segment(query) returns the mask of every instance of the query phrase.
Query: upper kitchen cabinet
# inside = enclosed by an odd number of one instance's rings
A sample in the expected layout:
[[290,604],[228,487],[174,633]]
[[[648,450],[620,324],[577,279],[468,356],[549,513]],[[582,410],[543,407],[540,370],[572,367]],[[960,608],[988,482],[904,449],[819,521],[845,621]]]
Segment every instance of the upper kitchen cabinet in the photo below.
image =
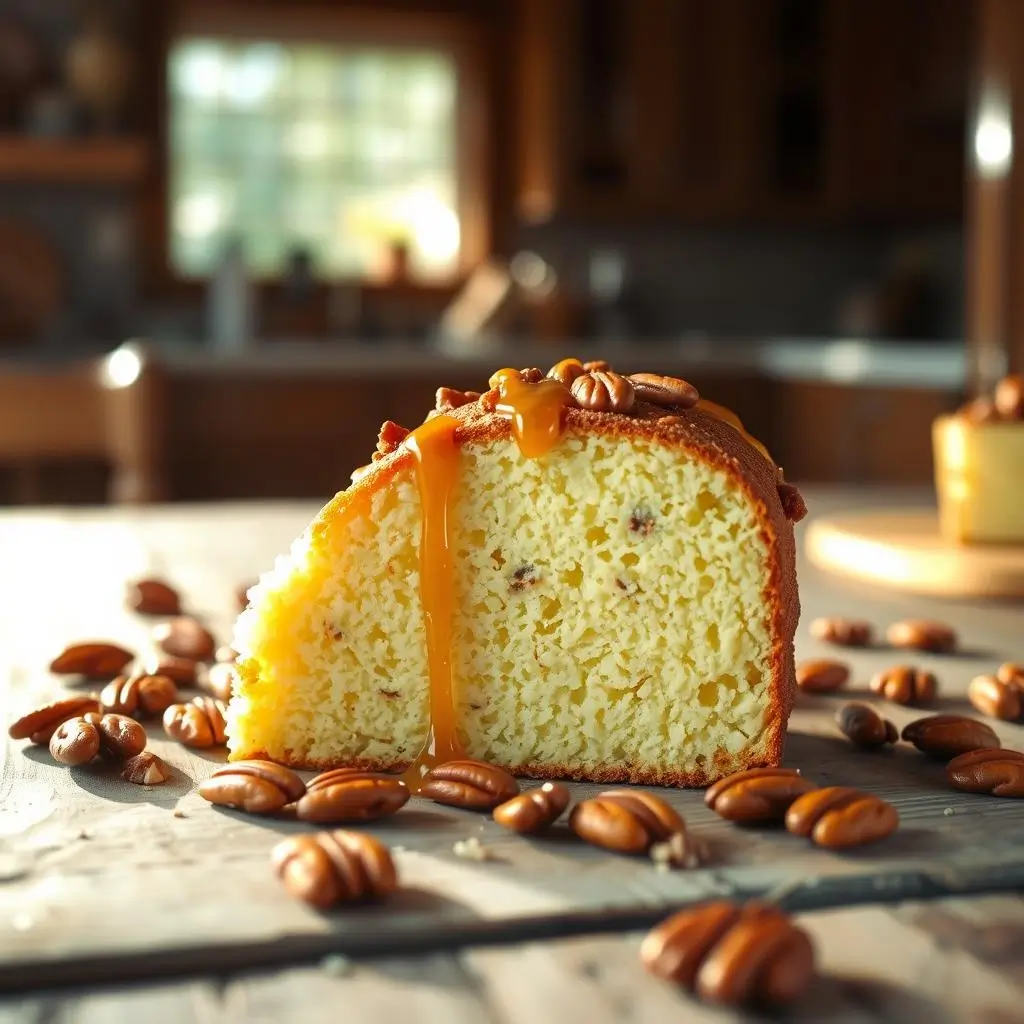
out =
[[957,0],[691,0],[518,0],[516,25],[518,138],[517,195],[519,216],[532,223],[558,215],[667,216],[696,221],[847,220],[863,217],[959,216],[971,6]]

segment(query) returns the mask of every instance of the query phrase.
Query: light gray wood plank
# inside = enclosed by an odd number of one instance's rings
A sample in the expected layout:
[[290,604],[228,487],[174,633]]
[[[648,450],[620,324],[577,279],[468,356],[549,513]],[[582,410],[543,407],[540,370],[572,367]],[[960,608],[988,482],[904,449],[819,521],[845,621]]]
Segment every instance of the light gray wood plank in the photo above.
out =
[[[1024,811],[1018,802],[953,794],[943,783],[942,768],[908,748],[881,754],[855,752],[833,730],[832,712],[845,697],[801,698],[792,720],[787,760],[821,782],[858,785],[893,799],[904,819],[900,833],[886,844],[844,857],[823,852],[780,831],[734,829],[705,809],[699,792],[663,792],[713,848],[715,859],[707,871],[662,875],[646,861],[614,857],[566,839],[528,841],[504,833],[487,819],[418,801],[372,831],[399,848],[399,867],[409,888],[385,914],[361,911],[323,917],[289,901],[268,873],[269,848],[295,823],[249,819],[212,809],[190,791],[218,760],[169,743],[154,729],[152,746],[176,769],[171,783],[151,790],[130,786],[101,768],[68,771],[52,764],[43,752],[6,744],[0,787],[0,986],[23,986],[60,972],[64,980],[113,978],[133,969],[154,975],[196,972],[209,958],[224,968],[306,958],[332,950],[397,950],[634,926],[655,918],[667,908],[718,893],[754,894],[792,884],[788,905],[799,908],[1024,885]],[[149,627],[121,607],[124,580],[153,571],[173,580],[226,641],[236,585],[270,563],[316,511],[311,505],[258,505],[0,515],[0,560],[19,587],[0,587],[0,667],[7,718],[54,691],[45,666],[64,641],[90,636],[109,637],[142,647]],[[805,619],[820,613],[858,614],[883,624],[909,612],[951,618],[962,631],[970,653],[964,657],[918,659],[939,671],[946,708],[960,709],[969,677],[1020,651],[1020,609],[906,602],[894,595],[863,595],[809,570],[802,573]],[[859,691],[876,667],[893,662],[893,652],[872,650],[849,654]],[[454,841],[477,834],[497,858],[483,865],[459,860],[451,853]],[[131,916],[141,924],[132,935],[94,928],[100,915]],[[800,631],[798,656],[835,652],[818,646]],[[1020,746],[1024,727],[998,724],[1006,744]],[[889,717],[901,725],[919,712],[888,706]],[[575,786],[578,799],[596,787]]]

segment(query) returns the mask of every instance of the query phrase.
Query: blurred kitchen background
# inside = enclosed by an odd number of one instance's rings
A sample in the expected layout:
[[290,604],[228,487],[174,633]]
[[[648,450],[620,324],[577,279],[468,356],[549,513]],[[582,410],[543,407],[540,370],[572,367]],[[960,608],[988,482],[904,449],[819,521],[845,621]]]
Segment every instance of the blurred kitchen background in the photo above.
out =
[[489,372],[503,365],[549,365],[565,355],[610,359],[618,368],[678,373],[739,413],[795,481],[929,482],[931,419],[1024,358],[1024,172],[1013,161],[1014,122],[1024,117],[1024,0],[0,0],[0,503],[182,500],[331,495],[369,455],[382,419],[418,424],[439,384],[483,390]]

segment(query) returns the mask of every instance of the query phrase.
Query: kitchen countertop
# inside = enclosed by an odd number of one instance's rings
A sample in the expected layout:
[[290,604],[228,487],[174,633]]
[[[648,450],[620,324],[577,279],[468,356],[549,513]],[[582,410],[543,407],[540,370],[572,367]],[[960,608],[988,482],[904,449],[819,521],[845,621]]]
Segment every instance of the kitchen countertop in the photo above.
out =
[[[887,796],[901,811],[901,830],[876,847],[837,856],[776,831],[736,829],[707,812],[698,791],[661,791],[711,845],[714,859],[704,870],[659,874],[646,861],[609,855],[559,836],[531,842],[502,832],[485,818],[418,800],[371,830],[394,846],[405,887],[387,906],[319,915],[287,899],[266,864],[272,843],[302,827],[286,820],[249,818],[209,807],[192,791],[224,755],[178,747],[151,726],[151,745],[174,769],[168,784],[151,789],[120,783],[114,769],[60,769],[40,749],[6,742],[0,788],[0,979],[2,1024],[43,1019],[302,1021],[365,1021],[532,1024],[742,1020],[740,1016],[708,1011],[640,971],[636,950],[644,929],[674,907],[711,897],[769,895],[797,913],[818,946],[823,975],[793,1018],[808,1021],[1020,1020],[1024,869],[1024,803],[953,792],[943,782],[942,767],[906,746],[881,755],[857,752],[834,731],[833,713],[847,695],[874,702],[865,681],[895,656],[878,648],[839,653],[853,665],[853,682],[845,696],[800,696],[791,722],[787,761],[825,784],[854,784]],[[309,503],[134,508],[0,513],[0,554],[9,583],[0,589],[0,680],[8,719],[57,689],[44,667],[64,643],[85,636],[116,639],[140,651],[148,642],[149,626],[121,604],[124,581],[149,573],[169,577],[222,638],[227,638],[235,586],[267,566],[316,511]],[[963,654],[916,658],[939,675],[942,711],[969,711],[962,695],[971,676],[1021,654],[1019,607],[930,600],[843,583],[802,564],[798,659],[837,654],[809,637],[805,623],[818,614],[858,615],[883,625],[909,615],[947,619],[962,633]],[[928,493],[808,490],[812,515],[839,507],[919,504]],[[482,864],[452,856],[452,843],[478,836],[495,858]],[[1005,745],[1021,746],[1024,725],[993,723]],[[885,712],[899,727],[919,712],[887,704]],[[596,787],[573,785],[577,799]]]

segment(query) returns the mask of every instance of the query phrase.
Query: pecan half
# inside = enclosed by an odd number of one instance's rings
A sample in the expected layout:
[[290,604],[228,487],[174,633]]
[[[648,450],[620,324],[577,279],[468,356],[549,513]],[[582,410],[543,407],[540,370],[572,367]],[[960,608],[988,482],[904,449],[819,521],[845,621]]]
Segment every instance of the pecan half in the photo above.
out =
[[126,602],[129,608],[141,614],[159,616],[169,615],[174,616],[180,614],[181,608],[180,596],[175,588],[162,580],[149,578],[139,580],[129,584],[126,597]]
[[519,794],[519,785],[509,773],[500,768],[483,762],[467,759],[459,759],[437,766],[426,773],[420,787],[420,795],[445,805],[474,810],[490,810]]
[[1024,665],[1008,662],[1001,665],[996,672],[996,677],[1002,682],[1008,685],[1014,686],[1020,689],[1024,693]]
[[84,716],[84,720],[98,728],[101,753],[108,757],[119,760],[126,760],[142,752],[146,746],[147,736],[144,728],[135,720],[124,715],[107,713],[101,714],[90,713]]
[[632,409],[635,402],[635,393],[633,385],[628,378],[610,371],[595,371],[578,377],[573,381],[570,390],[573,397],[581,408],[593,411],[625,413]]
[[237,685],[237,671],[233,663],[227,662],[219,662],[209,667],[197,680],[197,685],[212,696],[226,704],[230,699]]
[[495,808],[492,815],[495,821],[503,827],[519,834],[533,834],[545,830],[559,818],[568,806],[570,799],[570,791],[562,783],[548,782],[537,788],[524,792],[501,804]]
[[318,823],[340,823],[372,821],[395,813],[409,800],[410,792],[404,781],[396,776],[348,768],[342,768],[324,772],[311,781],[296,807],[296,815],[300,820]]
[[300,777],[290,769],[269,761],[249,760],[229,763],[215,770],[211,776],[198,786],[198,794],[213,804],[232,808],[255,814],[267,814],[276,812],[285,806],[298,800],[306,791],[306,785]]
[[938,688],[937,679],[933,673],[906,665],[898,665],[882,670],[871,679],[870,687],[873,692],[895,703],[903,705],[925,705],[934,702]]
[[550,368],[546,377],[557,380],[569,389],[575,380],[588,372],[587,368],[576,358],[567,358],[560,361]]
[[886,838],[899,827],[899,815],[895,808],[882,798],[853,788],[836,786],[820,789],[804,794],[792,804],[787,812],[785,822],[787,830],[793,834],[809,838],[817,845],[832,849],[841,849],[864,845]]
[[1000,797],[1024,798],[1024,752],[999,748],[982,748],[961,755],[951,760],[946,767],[947,780],[954,788],[974,793],[984,793]]
[[696,405],[700,398],[698,390],[691,384],[683,379],[649,373],[639,373],[628,376],[635,390],[637,399],[662,407],[690,408]]
[[850,669],[845,663],[829,659],[817,659],[803,662],[796,669],[796,681],[799,688],[805,692],[819,693],[832,692],[844,686],[849,679]]
[[153,632],[153,640],[163,652],[174,656],[187,658],[197,661],[211,661],[217,645],[211,632],[196,619],[186,616],[180,616],[156,627]]
[[723,1005],[774,1008],[796,1001],[806,990],[814,977],[814,949],[809,937],[778,908],[755,901],[742,906],[721,900],[675,913],[650,931],[641,945],[640,960],[648,971],[661,979],[681,985],[707,1002]]
[[410,430],[392,420],[386,420],[382,424],[378,433],[376,448],[377,452],[387,456],[397,450],[409,434]]
[[143,674],[134,676],[123,675],[116,678],[102,689],[100,696],[104,712],[133,716],[137,711],[142,715],[159,715],[178,699],[177,685],[168,676]]
[[46,744],[59,726],[64,722],[91,712],[99,712],[101,708],[100,702],[95,695],[80,695],[66,698],[38,708],[16,720],[9,728],[8,733],[12,740],[30,739],[35,744]]
[[949,653],[955,650],[957,645],[957,636],[953,628],[944,623],[933,620],[907,619],[891,624],[886,633],[886,639],[891,646],[937,653]]
[[873,626],[865,620],[850,619],[839,617],[821,617],[812,621],[809,628],[811,635],[818,640],[840,646],[855,647],[862,647],[870,645],[873,638]]
[[186,746],[197,748],[204,748],[223,745],[226,739],[225,730],[225,705],[220,701],[207,697],[195,697],[192,702],[173,704],[164,711],[163,721],[164,729],[171,738]]
[[795,769],[779,767],[764,767],[738,772],[718,781],[706,790],[704,800],[706,805],[727,820],[746,823],[782,821],[789,806],[800,796],[816,788],[816,784]]
[[1014,721],[1020,718],[1024,707],[1024,690],[1015,684],[1009,684],[992,675],[981,675],[972,679],[968,686],[967,695],[970,702],[977,710],[986,716],[1002,720]]
[[600,793],[595,797],[581,802],[574,807],[569,818],[569,825],[579,837],[592,844],[611,851],[624,854],[647,853],[654,843],[667,841],[674,833],[685,831],[686,826],[681,816],[661,798],[647,792],[616,789]]
[[683,830],[675,832],[664,841],[653,843],[648,853],[654,863],[670,869],[692,869],[700,866],[707,861],[709,854],[708,846],[688,829],[685,825]]
[[98,756],[100,749],[100,740],[99,731],[96,725],[82,717],[68,720],[59,725],[49,740],[49,748],[51,756],[60,763],[72,766],[76,766],[88,763]]
[[177,686],[195,686],[200,664],[193,659],[166,655],[162,655],[147,659],[144,668],[146,673],[150,675],[159,675],[171,679]]
[[92,679],[105,679],[114,677],[124,669],[134,658],[133,654],[118,645],[107,642],[85,642],[69,645],[50,663],[50,672],[60,675],[79,675]]
[[133,784],[150,786],[163,784],[170,776],[166,765],[157,755],[150,751],[145,750],[126,761],[121,774],[121,778]]
[[981,748],[996,748],[1000,746],[998,737],[987,724],[964,716],[941,714],[913,720],[902,729],[901,738],[910,742],[922,752],[934,757],[946,759]]
[[868,705],[861,703],[850,703],[843,706],[836,714],[836,721],[839,728],[847,738],[856,745],[868,749],[878,748],[886,744],[894,744],[899,740],[899,734],[894,724],[880,715]]
[[321,909],[327,909],[340,902],[377,899],[386,896],[398,887],[397,873],[389,849],[369,834],[342,831],[288,837],[273,848],[271,856],[272,867],[291,895]]
[[799,489],[792,484],[783,481],[777,484],[777,491],[786,518],[793,523],[798,523],[806,517],[808,510],[806,503]]

